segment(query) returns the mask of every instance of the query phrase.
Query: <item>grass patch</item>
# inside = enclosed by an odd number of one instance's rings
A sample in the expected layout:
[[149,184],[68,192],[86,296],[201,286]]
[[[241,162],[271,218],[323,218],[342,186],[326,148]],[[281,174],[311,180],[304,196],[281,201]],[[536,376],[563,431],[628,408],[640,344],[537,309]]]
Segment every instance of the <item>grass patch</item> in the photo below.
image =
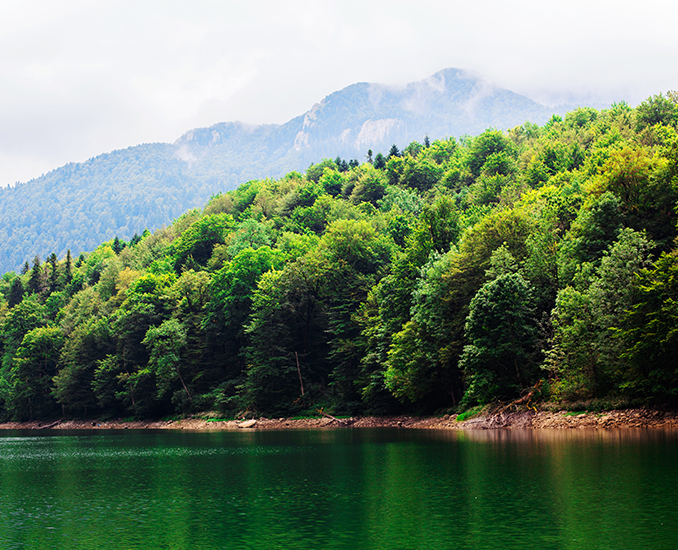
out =
[[460,414],[456,418],[456,422],[461,422],[475,417],[481,414],[484,410],[486,406],[478,405]]

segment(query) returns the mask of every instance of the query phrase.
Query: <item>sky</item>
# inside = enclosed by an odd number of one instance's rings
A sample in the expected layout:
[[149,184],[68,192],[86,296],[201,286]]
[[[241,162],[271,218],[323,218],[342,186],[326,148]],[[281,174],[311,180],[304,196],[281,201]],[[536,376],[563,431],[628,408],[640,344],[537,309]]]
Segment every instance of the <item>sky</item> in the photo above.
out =
[[666,0],[560,0],[389,1],[351,0],[190,0],[0,0],[0,186],[29,180],[69,162],[80,162],[104,152],[150,142],[173,142],[189,129],[235,120],[251,123],[283,123],[305,112],[329,94],[359,81],[398,85],[423,79],[447,67],[462,68],[492,83],[550,105],[567,102],[583,104],[625,101],[634,106],[653,94],[678,89],[678,3]]

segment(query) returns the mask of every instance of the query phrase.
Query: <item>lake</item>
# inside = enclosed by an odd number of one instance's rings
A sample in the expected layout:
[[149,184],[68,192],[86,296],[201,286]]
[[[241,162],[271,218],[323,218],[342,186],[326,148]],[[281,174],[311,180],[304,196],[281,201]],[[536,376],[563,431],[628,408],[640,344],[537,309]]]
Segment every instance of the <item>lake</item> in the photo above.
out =
[[468,431],[464,432],[385,429],[344,429],[336,430],[217,432],[149,431],[0,431],[0,549],[181,549],[258,548],[445,549],[678,549],[678,432],[657,430]]

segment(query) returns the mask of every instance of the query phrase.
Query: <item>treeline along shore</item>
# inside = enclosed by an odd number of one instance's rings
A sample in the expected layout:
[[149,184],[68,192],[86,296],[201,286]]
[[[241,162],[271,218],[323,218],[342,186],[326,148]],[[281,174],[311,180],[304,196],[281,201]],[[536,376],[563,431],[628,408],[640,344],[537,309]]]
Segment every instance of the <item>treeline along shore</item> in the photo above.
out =
[[538,404],[549,401],[565,409],[587,408],[586,417],[616,408],[647,407],[642,411],[669,410],[678,405],[678,250],[676,246],[678,191],[678,94],[653,95],[634,109],[621,102],[603,111],[582,107],[540,126],[528,122],[507,132],[490,129],[475,137],[428,139],[383,151],[366,151],[364,159],[327,159],[281,178],[249,181],[233,191],[213,196],[204,207],[191,210],[154,234],[143,230],[128,243],[116,238],[79,257],[49,255],[28,259],[20,273],[10,272],[0,277],[0,415],[5,421],[50,423],[64,418],[107,419],[185,418],[208,411],[225,418],[288,418],[321,410],[335,418],[440,414],[449,418],[493,403],[513,403],[533,425]]

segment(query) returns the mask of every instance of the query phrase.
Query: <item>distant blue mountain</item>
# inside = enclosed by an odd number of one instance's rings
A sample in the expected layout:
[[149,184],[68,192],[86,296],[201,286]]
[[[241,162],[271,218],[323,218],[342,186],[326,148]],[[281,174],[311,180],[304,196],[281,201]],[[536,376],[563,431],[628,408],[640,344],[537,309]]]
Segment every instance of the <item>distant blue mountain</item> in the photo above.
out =
[[249,125],[238,122],[227,122],[189,131],[172,144],[146,144],[100,155],[82,163],[65,165],[29,182],[0,190],[0,271],[15,270],[38,254],[43,258],[54,251],[60,259],[70,248],[74,256],[116,236],[125,239],[148,228],[152,230],[170,222],[190,208],[203,205],[213,194],[231,189],[248,180],[266,177],[278,177],[292,170],[305,171],[310,164],[328,158],[364,159],[368,149],[386,154],[393,143],[402,148],[412,141],[478,134],[488,128],[507,129],[530,121],[541,125],[555,113],[564,114],[570,107],[548,108],[511,91],[494,87],[461,70],[445,69],[424,80],[399,87],[365,83],[354,84],[328,96],[305,113],[281,125]]

